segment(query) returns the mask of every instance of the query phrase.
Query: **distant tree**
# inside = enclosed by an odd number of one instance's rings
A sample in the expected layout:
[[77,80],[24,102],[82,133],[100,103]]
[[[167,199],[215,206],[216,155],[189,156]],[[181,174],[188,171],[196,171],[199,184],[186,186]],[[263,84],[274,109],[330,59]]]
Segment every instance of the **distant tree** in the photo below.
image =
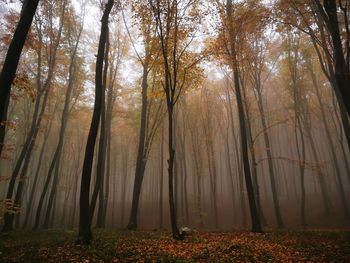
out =
[[[48,228],[49,218],[50,218],[52,206],[56,192],[59,176],[59,170],[61,163],[62,150],[64,145],[65,135],[71,103],[73,90],[74,77],[76,77],[77,65],[77,53],[81,35],[83,29],[84,13],[80,22],[69,19],[68,20],[69,16],[66,17],[67,21],[66,23],[67,29],[67,39],[69,47],[68,55],[70,55],[70,59],[68,71],[68,80],[66,94],[64,102],[64,105],[61,117],[61,125],[60,129],[58,142],[50,164],[47,176],[45,182],[44,188],[41,194],[36,216],[36,221],[35,223],[37,228],[40,218],[40,214],[44,199],[46,194],[49,189],[49,185],[52,178],[52,190],[51,190],[43,224],[44,228]],[[71,15],[75,12],[70,8],[69,12]],[[77,26],[76,30],[72,29]],[[73,23],[77,23],[74,26]]]

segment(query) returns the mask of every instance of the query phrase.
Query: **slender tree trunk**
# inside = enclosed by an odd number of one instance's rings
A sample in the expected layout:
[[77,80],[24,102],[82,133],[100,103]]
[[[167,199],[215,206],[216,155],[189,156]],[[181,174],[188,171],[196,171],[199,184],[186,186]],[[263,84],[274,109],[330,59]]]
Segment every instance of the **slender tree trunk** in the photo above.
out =
[[122,175],[121,181],[122,179],[121,186],[122,184],[121,197],[121,203],[120,224],[122,228],[124,225],[125,214],[126,194],[126,183],[129,172],[129,167],[128,169],[129,161],[129,154],[127,150],[127,145],[122,154],[122,161],[121,159],[122,165],[122,172],[121,177]]
[[[317,177],[320,185],[321,191],[322,196],[325,209],[325,214],[328,215],[330,214],[331,205],[328,191],[327,186],[323,172],[322,173],[321,168],[318,168],[317,171]],[[311,150],[314,160],[318,161],[319,160],[317,152],[315,143],[310,130],[308,129],[307,128],[306,132],[310,142]]]
[[163,227],[163,185],[164,161],[164,126],[162,123],[161,136],[160,155],[160,170],[159,197],[159,228],[162,229]]
[[252,224],[252,232],[262,232],[259,215],[257,209],[254,191],[251,175],[250,169],[248,149],[247,134],[245,123],[245,117],[242,99],[239,83],[239,77],[238,70],[234,67],[234,75],[235,83],[236,97],[238,108],[239,119],[241,138],[241,147],[243,162],[244,171],[246,186],[248,197],[250,209]]
[[246,211],[244,193],[243,180],[242,163],[240,157],[238,146],[238,143],[236,137],[234,121],[232,104],[231,100],[231,96],[228,95],[228,99],[229,113],[231,125],[231,132],[234,145],[234,146],[236,161],[238,175],[239,187],[239,193],[240,205],[242,217],[242,226],[245,226],[246,222]]
[[212,138],[210,138],[208,144],[209,144],[208,147],[207,151],[208,151],[210,167],[211,172],[210,173],[210,180],[212,196],[214,212],[214,220],[215,228],[218,229],[219,227],[218,211],[217,202],[217,177],[216,166],[214,150]]
[[175,239],[182,239],[182,236],[181,236],[177,226],[177,222],[175,205],[174,194],[174,169],[175,151],[173,145],[174,138],[173,137],[173,125],[174,119],[173,121],[174,106],[172,102],[168,103],[168,141],[169,139],[168,146],[168,151],[169,155],[168,164],[168,174],[169,180],[168,178],[169,202],[171,225],[174,240]]
[[197,191],[195,198],[196,209],[198,210],[199,222],[199,226],[202,230],[204,227],[204,221],[202,207],[202,195],[201,186],[202,168],[200,152],[198,148],[199,147],[198,142],[198,137],[194,130],[191,129],[191,137],[193,153],[194,165],[194,178],[196,179],[194,182],[196,191]]
[[142,89],[142,101],[141,118],[141,122],[139,134],[139,143],[137,155],[134,184],[132,202],[132,204],[129,221],[127,228],[130,230],[137,230],[137,217],[138,211],[139,201],[143,179],[146,165],[147,158],[145,150],[145,145],[147,122],[147,117],[148,99],[147,95],[148,85],[147,80],[148,82],[148,66],[146,62],[143,66]]
[[236,98],[238,110],[239,121],[241,140],[241,148],[243,163],[244,170],[244,174],[249,203],[252,225],[252,232],[262,232],[262,229],[259,215],[256,204],[254,189],[252,181],[249,160],[248,144],[247,140],[246,119],[244,110],[243,99],[241,92],[238,67],[237,57],[235,45],[235,37],[232,22],[232,0],[227,0],[226,10],[229,21],[229,38],[230,48],[232,63],[232,68],[234,79],[234,85],[236,94]]
[[105,49],[104,58],[103,83],[101,98],[100,133],[98,149],[97,161],[96,172],[96,179],[95,186],[91,200],[90,207],[90,217],[91,225],[93,219],[94,213],[96,206],[97,198],[99,195],[99,207],[97,219],[96,227],[101,227],[102,223],[102,216],[104,193],[104,184],[106,153],[106,117],[105,96],[105,92],[107,85],[108,62],[109,46],[109,39],[108,26],[107,28],[106,45]]
[[[296,118],[295,123],[295,128],[294,132],[298,158],[300,163],[299,166],[300,179],[301,195],[300,212],[301,218],[301,222],[304,228],[306,225],[306,217],[305,212],[306,200],[305,179],[305,172],[306,152],[305,141],[304,136],[300,122],[300,120]],[[301,145],[301,149],[300,149],[298,137],[298,130],[299,132]]]
[[248,144],[250,151],[251,160],[252,172],[253,185],[255,193],[257,207],[259,214],[260,219],[262,224],[265,222],[263,213],[260,200],[260,192],[258,178],[257,170],[257,166],[255,150],[255,146],[253,140],[252,127],[250,118],[250,114],[245,90],[243,88],[243,94],[246,118],[246,122],[247,136]]
[[263,131],[265,147],[266,147],[266,152],[268,160],[268,164],[270,181],[274,206],[277,225],[279,228],[283,228],[284,224],[282,219],[278,197],[275,172],[272,159],[272,152],[271,148],[270,139],[268,135],[268,127],[266,121],[265,113],[263,103],[260,87],[257,89],[258,97],[258,104]]
[[183,134],[181,138],[182,157],[183,169],[183,183],[182,188],[183,192],[184,204],[184,215],[185,223],[188,224],[189,222],[189,215],[188,200],[187,181],[188,177],[187,168],[187,164],[186,145],[186,132],[185,119],[185,115],[183,111],[182,115],[183,123]]
[[[111,131],[112,111],[111,107],[113,102],[108,98],[107,106],[106,123],[106,142],[107,146],[106,153],[106,167],[105,194],[104,198],[102,215],[101,222],[101,227],[105,227],[106,220],[107,210],[109,195],[110,173],[111,175]],[[110,97],[109,93],[107,97]]]
[[229,120],[227,125],[226,132],[223,132],[223,134],[225,138],[225,143],[226,161],[228,173],[227,174],[230,184],[230,189],[232,197],[231,204],[232,204],[233,220],[235,221],[236,206],[235,203],[236,200],[235,195],[234,183],[233,176],[233,171],[231,161],[230,147],[229,134]]
[[[70,105],[73,89],[74,66],[76,54],[77,52],[81,34],[82,30],[82,25],[80,31],[71,55],[71,60],[69,68],[68,86],[63,109],[61,120],[61,125],[58,144],[56,149],[57,153],[56,158],[52,158],[52,165],[56,167],[54,171],[52,187],[49,198],[46,212],[43,225],[44,229],[47,229],[49,224],[49,220],[51,213],[51,208],[53,207],[53,203],[56,193],[58,184],[59,174],[59,168],[60,170],[62,152],[64,144],[66,127],[67,127],[68,118]],[[47,178],[52,177],[49,173]]]
[[103,66],[104,54],[107,36],[108,24],[108,18],[114,3],[114,0],[108,0],[101,21],[101,32],[96,63],[95,87],[95,103],[91,125],[86,146],[83,168],[81,181],[80,200],[79,230],[77,244],[90,244],[92,237],[90,215],[90,206],[89,201],[91,177],[92,166],[94,155],[94,151],[100,118],[101,108],[101,101],[103,85]]
[[[23,223],[23,228],[26,228],[28,224],[29,216],[30,216],[32,212],[31,210],[33,205],[34,199],[34,195],[36,192],[36,188],[42,161],[43,161],[43,158],[46,147],[46,144],[48,140],[44,140],[43,145],[42,145],[39,157],[37,168],[35,172],[35,176],[34,179],[30,193],[27,205],[26,206],[26,214]],[[45,133],[44,137],[47,137],[48,135],[48,128]]]

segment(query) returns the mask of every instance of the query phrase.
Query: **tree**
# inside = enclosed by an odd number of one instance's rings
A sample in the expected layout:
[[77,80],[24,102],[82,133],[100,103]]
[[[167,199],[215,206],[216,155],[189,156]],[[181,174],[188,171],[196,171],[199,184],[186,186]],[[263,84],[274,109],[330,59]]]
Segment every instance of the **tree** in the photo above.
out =
[[[266,21],[256,19],[253,26],[255,30],[253,31],[252,40],[248,42],[249,47],[247,47],[249,53],[248,58],[248,66],[249,76],[254,93],[258,106],[262,128],[262,132],[266,151],[271,188],[274,208],[276,217],[276,221],[279,228],[283,228],[284,226],[281,214],[277,191],[276,176],[275,168],[273,162],[273,152],[271,148],[271,141],[268,132],[269,127],[268,126],[263,98],[264,83],[262,79],[265,72],[266,74],[266,66],[268,57],[267,53],[269,49],[267,40],[264,36],[264,32],[266,25]],[[258,12],[256,16],[262,16]],[[259,205],[259,200],[257,196],[257,201]]]
[[[107,86],[108,87],[107,92],[106,120],[106,160],[106,174],[104,182],[105,182],[105,196],[99,195],[99,210],[97,223],[96,227],[103,227],[106,221],[107,207],[109,195],[110,178],[112,157],[111,152],[112,137],[111,135],[113,112],[114,104],[116,100],[119,87],[117,83],[117,79],[121,62],[124,55],[127,50],[127,45],[126,36],[121,37],[121,30],[118,28],[117,33],[111,34],[111,43],[110,47],[111,49],[109,58],[110,60],[109,64],[110,64],[109,76]],[[102,199],[104,199],[102,204],[101,205]],[[113,39],[113,35],[115,36]]]
[[[337,4],[337,0],[327,0],[323,1],[323,6],[319,0],[314,0],[320,14],[321,19],[322,18],[328,29],[332,42],[334,65],[335,76],[338,88],[341,94],[347,110],[349,117],[350,115],[350,74],[349,70],[350,66],[350,52],[349,48],[350,34],[349,27],[348,12],[349,4],[341,1]],[[344,24],[343,28],[338,18],[338,11],[339,7],[344,16]],[[344,38],[342,40],[341,31],[344,28],[346,33]],[[343,40],[345,40],[345,47],[343,47]]]
[[[251,172],[251,168],[249,162],[248,139],[247,141],[248,135],[246,125],[246,119],[242,93],[241,91],[239,67],[238,55],[237,46],[239,38],[237,28],[235,28],[235,24],[234,20],[237,10],[234,10],[232,0],[227,0],[226,5],[225,14],[223,18],[224,22],[225,40],[226,48],[230,66],[233,73],[233,77],[235,90],[236,99],[238,110],[240,132],[241,142],[241,148],[243,164],[245,179],[246,187],[248,194],[249,205],[252,222],[252,232],[262,232],[259,214],[258,212],[255,195],[252,181]],[[243,18],[246,16],[242,16]]]
[[7,114],[9,102],[10,98],[11,86],[14,80],[22,50],[33,20],[39,1],[40,0],[24,0],[19,21],[15,31],[11,42],[7,52],[3,66],[0,75],[0,142],[0,157],[2,152],[4,143],[6,126]]
[[85,154],[81,181],[80,198],[79,232],[77,242],[79,244],[89,244],[92,238],[90,214],[90,202],[89,198],[90,194],[91,174],[94,155],[94,151],[98,130],[100,120],[103,88],[103,69],[105,49],[107,39],[108,23],[109,15],[112,9],[115,0],[107,0],[101,21],[101,32],[99,40],[98,50],[96,62],[95,85],[95,98],[94,109],[92,119],[85,150]]
[[[77,68],[76,63],[77,65],[77,53],[81,35],[83,29],[84,17],[83,13],[82,19],[76,32],[74,31],[72,23],[76,23],[78,22],[68,20],[67,31],[67,40],[70,48],[69,53],[71,59],[69,64],[68,73],[68,78],[67,89],[61,119],[61,125],[60,129],[58,142],[50,164],[49,170],[46,179],[45,183],[44,188],[41,195],[36,215],[35,225],[34,228],[37,228],[39,225],[40,216],[43,203],[46,194],[49,189],[49,185],[52,178],[52,189],[50,194],[46,212],[44,222],[44,228],[48,228],[49,219],[51,212],[53,201],[55,196],[58,183],[59,174],[59,170],[61,162],[62,151],[64,143],[66,130],[68,119],[70,106],[72,98],[74,79]],[[72,9],[69,11],[73,13]]]
[[[51,15],[48,19],[48,28],[50,33],[49,54],[47,60],[48,67],[47,76],[43,85],[41,84],[42,64],[41,41],[41,35],[39,35],[38,65],[37,70],[37,90],[38,92],[34,108],[31,127],[25,142],[22,148],[12,173],[8,187],[6,197],[8,200],[12,200],[14,190],[17,177],[20,175],[20,181],[19,181],[13,206],[20,207],[23,188],[24,186],[24,181],[29,165],[34,147],[45,112],[54,76],[56,65],[57,52],[61,37],[66,6],[67,1],[64,1],[58,5],[59,19],[59,23],[56,35],[53,34],[54,28],[53,16]],[[5,223],[3,229],[5,231],[11,230],[13,226],[14,213],[5,213]],[[52,5],[48,6],[49,3],[43,3],[44,7],[51,9],[56,7]]]
[[[350,62],[350,34],[348,20],[349,4],[344,4],[340,0],[338,5],[335,0],[325,1],[323,5],[320,0],[314,0],[306,2],[293,0],[289,1],[283,0],[279,0],[274,8],[277,18],[281,20],[280,30],[295,28],[309,36],[317,55],[322,71],[329,81],[336,96],[340,112],[341,119],[348,145],[350,149],[350,134],[349,107],[350,103],[348,99],[349,85],[347,79],[349,74]],[[345,32],[340,35],[339,32]]]
[[163,66],[163,78],[162,87],[165,97],[167,109],[168,129],[168,152],[169,156],[168,163],[168,172],[169,204],[172,233],[174,239],[183,239],[183,235],[179,231],[177,225],[177,221],[174,196],[174,162],[175,158],[174,139],[174,120],[175,106],[185,86],[192,84],[188,82],[196,81],[195,74],[192,73],[193,80],[190,73],[202,58],[195,56],[189,52],[189,47],[196,35],[195,30],[192,26],[199,22],[198,1],[158,0],[149,0],[153,15],[155,19],[157,27],[157,35],[159,39]]
[[133,189],[132,204],[129,221],[127,227],[129,230],[133,230],[137,229],[137,219],[140,195],[148,157],[152,144],[155,133],[161,120],[159,114],[161,111],[161,107],[159,107],[152,120],[150,116],[151,111],[150,107],[153,99],[149,97],[149,75],[151,70],[155,70],[154,65],[157,61],[159,56],[158,47],[158,42],[155,35],[155,24],[152,20],[152,11],[146,3],[136,1],[133,5],[133,9],[136,14],[138,14],[138,24],[140,24],[141,33],[144,51],[143,57],[139,54],[131,37],[129,30],[128,33],[137,56],[138,60],[142,66],[143,70],[141,85],[141,92],[142,96],[141,107],[140,125],[136,163],[134,185]]

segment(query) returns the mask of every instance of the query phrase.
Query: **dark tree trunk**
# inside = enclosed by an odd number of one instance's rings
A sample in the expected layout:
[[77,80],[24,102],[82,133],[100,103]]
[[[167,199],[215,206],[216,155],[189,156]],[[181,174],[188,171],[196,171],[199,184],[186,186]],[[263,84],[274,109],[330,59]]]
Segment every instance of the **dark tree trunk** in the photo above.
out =
[[103,65],[105,48],[107,36],[108,24],[108,18],[114,3],[114,0],[108,0],[101,21],[101,32],[98,49],[96,64],[95,87],[95,101],[94,110],[87,142],[85,152],[81,182],[80,197],[79,232],[77,242],[79,244],[90,244],[92,237],[90,215],[90,206],[89,201],[91,178],[92,165],[94,156],[94,151],[100,118],[101,110],[101,99],[103,90]]
[[137,217],[141,188],[145,170],[147,158],[145,148],[146,131],[147,121],[147,114],[148,100],[147,96],[148,82],[147,84],[148,78],[148,67],[147,63],[143,65],[142,91],[142,101],[141,118],[141,122],[139,136],[139,143],[137,156],[133,194],[131,211],[129,221],[127,228],[130,230],[137,230]]
[[252,232],[262,232],[262,229],[259,215],[256,204],[254,189],[252,181],[249,160],[248,143],[247,138],[246,121],[243,102],[240,85],[239,74],[236,55],[235,39],[233,27],[232,22],[232,0],[227,0],[227,15],[229,19],[230,34],[230,48],[232,63],[232,67],[234,78],[234,84],[236,95],[236,99],[237,103],[239,120],[241,143],[242,159],[243,161],[244,175],[248,197],[250,210],[252,225]]
[[[244,88],[243,90],[244,102],[246,118],[246,122],[247,136],[248,144],[250,151],[251,160],[253,185],[255,193],[256,199],[256,203],[262,225],[265,224],[265,220],[261,205],[260,196],[260,191],[259,186],[257,169],[257,165],[254,141],[253,140],[252,128],[251,119],[248,103],[246,97],[247,99],[246,93]],[[273,194],[277,192],[273,191]]]
[[175,205],[174,194],[174,165],[175,151],[173,145],[174,138],[173,137],[173,122],[174,122],[173,118],[174,106],[172,103],[168,103],[168,138],[169,142],[168,149],[169,156],[168,163],[168,180],[169,200],[170,216],[171,222],[171,226],[174,240],[175,239],[180,239],[184,238],[181,235],[177,226],[177,221]]
[[339,29],[339,24],[337,12],[337,4],[336,0],[324,0],[324,9],[327,15],[327,20],[325,21],[331,36],[333,47],[333,51],[335,67],[335,73],[336,81],[347,111],[349,117],[350,113],[350,77],[343,51],[343,47],[340,30]]
[[248,197],[251,216],[252,224],[252,232],[262,232],[261,224],[256,204],[254,189],[252,181],[249,161],[248,144],[247,137],[247,133],[245,125],[245,117],[239,81],[239,76],[237,68],[234,68],[234,76],[236,96],[239,118],[240,129],[241,139],[241,145],[242,157],[243,161],[244,175]]
[[101,97],[101,114],[100,118],[101,122],[100,129],[100,133],[98,149],[96,172],[96,179],[95,186],[91,200],[90,207],[90,217],[91,225],[93,220],[94,212],[96,207],[97,197],[99,197],[99,202],[98,219],[95,227],[101,227],[102,223],[101,221],[102,219],[103,204],[104,194],[104,184],[106,153],[106,117],[105,96],[105,92],[107,85],[108,62],[109,46],[109,33],[107,28],[106,44],[104,58],[105,64],[104,62],[103,81],[103,85]]
[[0,155],[1,155],[4,143],[5,134],[7,117],[7,113],[9,104],[11,88],[12,83],[15,77],[19,61],[26,38],[31,26],[33,18],[35,14],[38,4],[39,0],[27,0],[23,2],[23,5],[20,18],[9,47],[6,55],[2,70],[0,74],[0,141]]

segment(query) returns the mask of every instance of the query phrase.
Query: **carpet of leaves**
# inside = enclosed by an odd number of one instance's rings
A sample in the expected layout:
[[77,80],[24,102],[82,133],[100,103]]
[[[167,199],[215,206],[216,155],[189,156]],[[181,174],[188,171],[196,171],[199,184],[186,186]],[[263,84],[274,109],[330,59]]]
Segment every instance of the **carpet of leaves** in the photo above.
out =
[[183,241],[174,241],[169,232],[149,231],[134,232],[98,230],[94,232],[94,240],[90,246],[79,246],[74,244],[76,232],[63,230],[50,230],[46,231],[17,231],[7,234],[0,234],[0,262],[81,262],[85,263],[98,262],[350,262],[350,231],[308,231],[304,232],[292,231],[269,232],[261,234],[255,234],[247,232],[197,232],[190,235]]

